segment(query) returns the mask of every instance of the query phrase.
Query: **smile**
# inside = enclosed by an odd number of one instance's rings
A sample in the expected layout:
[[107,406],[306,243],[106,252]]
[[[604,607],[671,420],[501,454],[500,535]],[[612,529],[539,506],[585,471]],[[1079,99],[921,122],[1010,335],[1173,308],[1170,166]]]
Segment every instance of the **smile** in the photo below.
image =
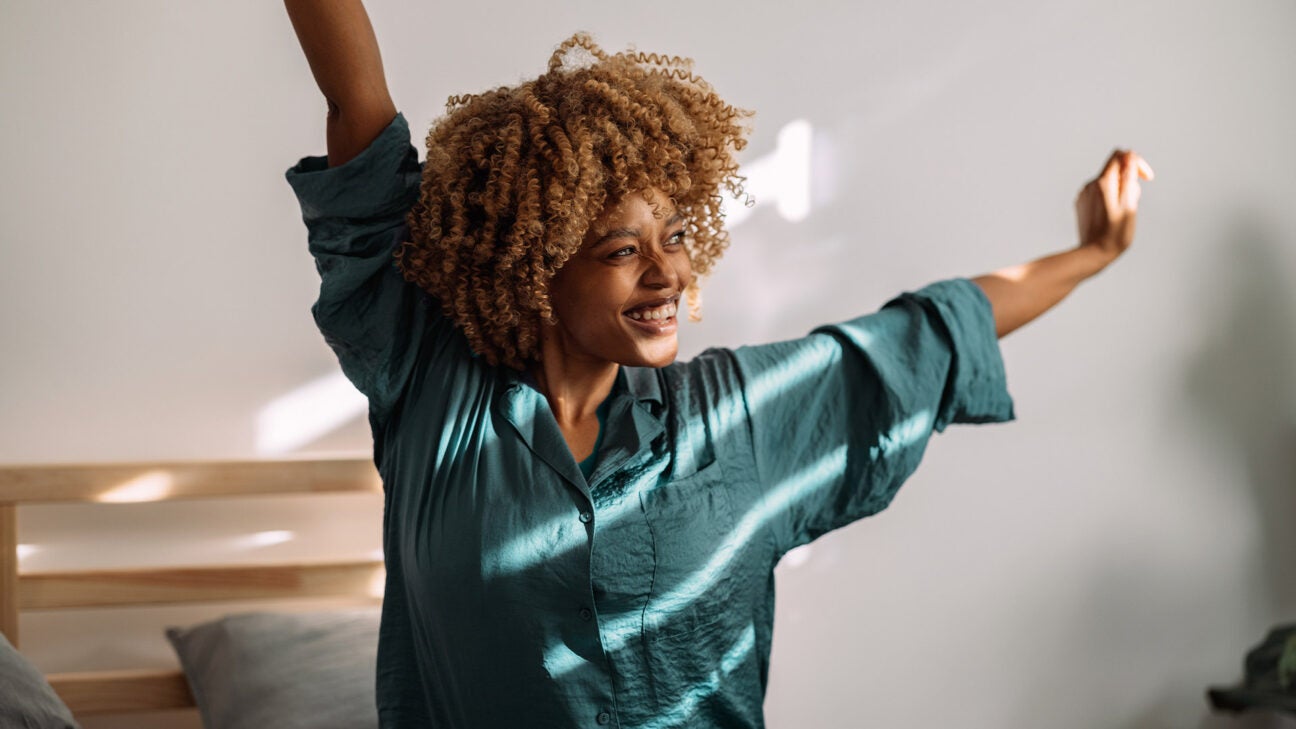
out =
[[661,305],[640,307],[624,313],[625,317],[631,320],[635,327],[653,335],[666,335],[674,333],[676,328],[677,299],[672,299]]
[[652,307],[641,307],[625,313],[627,317],[637,320],[663,320],[675,317],[677,307],[675,302],[671,301],[663,305]]

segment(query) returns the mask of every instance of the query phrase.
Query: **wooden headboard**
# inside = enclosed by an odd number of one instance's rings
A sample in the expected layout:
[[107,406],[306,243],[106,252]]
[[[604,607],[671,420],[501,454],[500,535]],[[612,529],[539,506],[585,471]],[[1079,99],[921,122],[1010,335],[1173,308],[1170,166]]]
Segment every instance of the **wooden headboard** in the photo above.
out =
[[[381,482],[370,456],[239,461],[202,461],[0,466],[0,630],[16,647],[20,647],[20,614],[25,611],[77,608],[207,603],[234,600],[365,596],[384,566],[381,560],[302,564],[205,566],[38,573],[19,572],[17,536],[19,509],[23,504],[81,502],[129,504],[181,499],[304,493],[382,491]],[[48,674],[51,685],[75,715],[142,712],[195,706],[183,673],[178,670],[123,670]]]

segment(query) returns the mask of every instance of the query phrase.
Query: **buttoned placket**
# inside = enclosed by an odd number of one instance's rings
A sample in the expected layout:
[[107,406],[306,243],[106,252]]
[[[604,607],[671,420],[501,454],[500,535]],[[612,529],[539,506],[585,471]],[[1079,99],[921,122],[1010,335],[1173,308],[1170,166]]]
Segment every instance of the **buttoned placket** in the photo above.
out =
[[[593,629],[595,639],[601,647],[603,642],[597,617],[593,568],[593,542],[598,523],[593,487],[615,475],[665,430],[663,422],[652,410],[652,403],[660,405],[661,395],[655,371],[622,367],[618,377],[625,377],[625,388],[619,392],[615,386],[606,425],[608,429],[596,468],[588,481],[583,476],[542,393],[533,385],[519,379],[505,388],[502,411],[529,449],[582,496],[576,517],[586,527],[591,553],[587,575],[588,593],[581,598],[589,602],[576,610],[577,617]],[[615,686],[607,687],[613,704],[601,710],[594,718],[598,726],[617,725]],[[605,668],[611,669],[610,659],[604,651]]]

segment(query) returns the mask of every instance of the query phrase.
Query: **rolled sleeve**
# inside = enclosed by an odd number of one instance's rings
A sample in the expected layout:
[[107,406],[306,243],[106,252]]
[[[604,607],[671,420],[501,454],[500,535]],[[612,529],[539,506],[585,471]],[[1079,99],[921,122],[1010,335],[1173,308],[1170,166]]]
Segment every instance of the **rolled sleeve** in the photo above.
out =
[[[1006,374],[990,302],[981,288],[969,279],[955,278],[930,284],[914,292],[905,292],[885,304],[881,310],[922,306],[926,317],[913,316],[914,325],[901,340],[910,347],[912,358],[922,370],[930,370],[933,377],[944,377],[945,385],[933,419],[934,431],[941,432],[951,423],[975,424],[1004,422],[1016,419],[1012,399],[1007,389]],[[815,331],[834,332],[859,344],[875,335],[871,315],[842,324],[823,327]],[[899,360],[905,362],[909,353],[899,352]],[[919,387],[912,395],[925,395]]]
[[[352,223],[399,224],[417,197],[421,173],[416,151],[410,142],[408,123],[401,113],[397,113],[387,127],[359,154],[342,165],[330,168],[326,156],[306,156],[284,174],[299,201],[304,221],[312,234],[319,227],[343,221]],[[310,241],[326,247],[345,246],[348,240],[334,229]]]
[[422,173],[405,118],[399,113],[362,152],[344,164],[329,168],[326,156],[304,157],[284,174],[298,199],[308,235],[308,247],[321,279],[319,295],[311,310],[315,322],[339,361],[344,374],[369,399],[371,415],[384,416],[397,404],[429,328],[445,328],[434,300],[416,286],[404,280],[396,264],[393,252],[408,234],[404,219],[418,196]]
[[820,327],[803,339],[738,349],[734,352],[748,415],[761,500],[782,553],[830,531],[884,509],[918,465],[931,435],[952,423],[988,423],[1015,420],[989,302],[976,284],[967,279],[949,279],[894,297],[875,312],[846,322]]

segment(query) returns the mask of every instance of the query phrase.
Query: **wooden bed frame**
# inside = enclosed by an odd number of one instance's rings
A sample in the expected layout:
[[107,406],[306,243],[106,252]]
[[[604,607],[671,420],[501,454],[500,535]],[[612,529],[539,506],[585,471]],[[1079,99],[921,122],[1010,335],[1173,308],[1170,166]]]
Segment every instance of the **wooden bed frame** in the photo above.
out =
[[[382,560],[280,565],[178,567],[146,569],[19,573],[17,550],[18,507],[25,504],[72,502],[137,503],[196,498],[327,492],[381,491],[382,485],[370,456],[237,461],[204,461],[0,466],[0,631],[18,648],[20,612],[68,608],[184,604],[239,600],[366,596],[383,568]],[[181,670],[121,670],[48,674],[46,678],[76,716],[143,712],[194,707],[194,701]]]

